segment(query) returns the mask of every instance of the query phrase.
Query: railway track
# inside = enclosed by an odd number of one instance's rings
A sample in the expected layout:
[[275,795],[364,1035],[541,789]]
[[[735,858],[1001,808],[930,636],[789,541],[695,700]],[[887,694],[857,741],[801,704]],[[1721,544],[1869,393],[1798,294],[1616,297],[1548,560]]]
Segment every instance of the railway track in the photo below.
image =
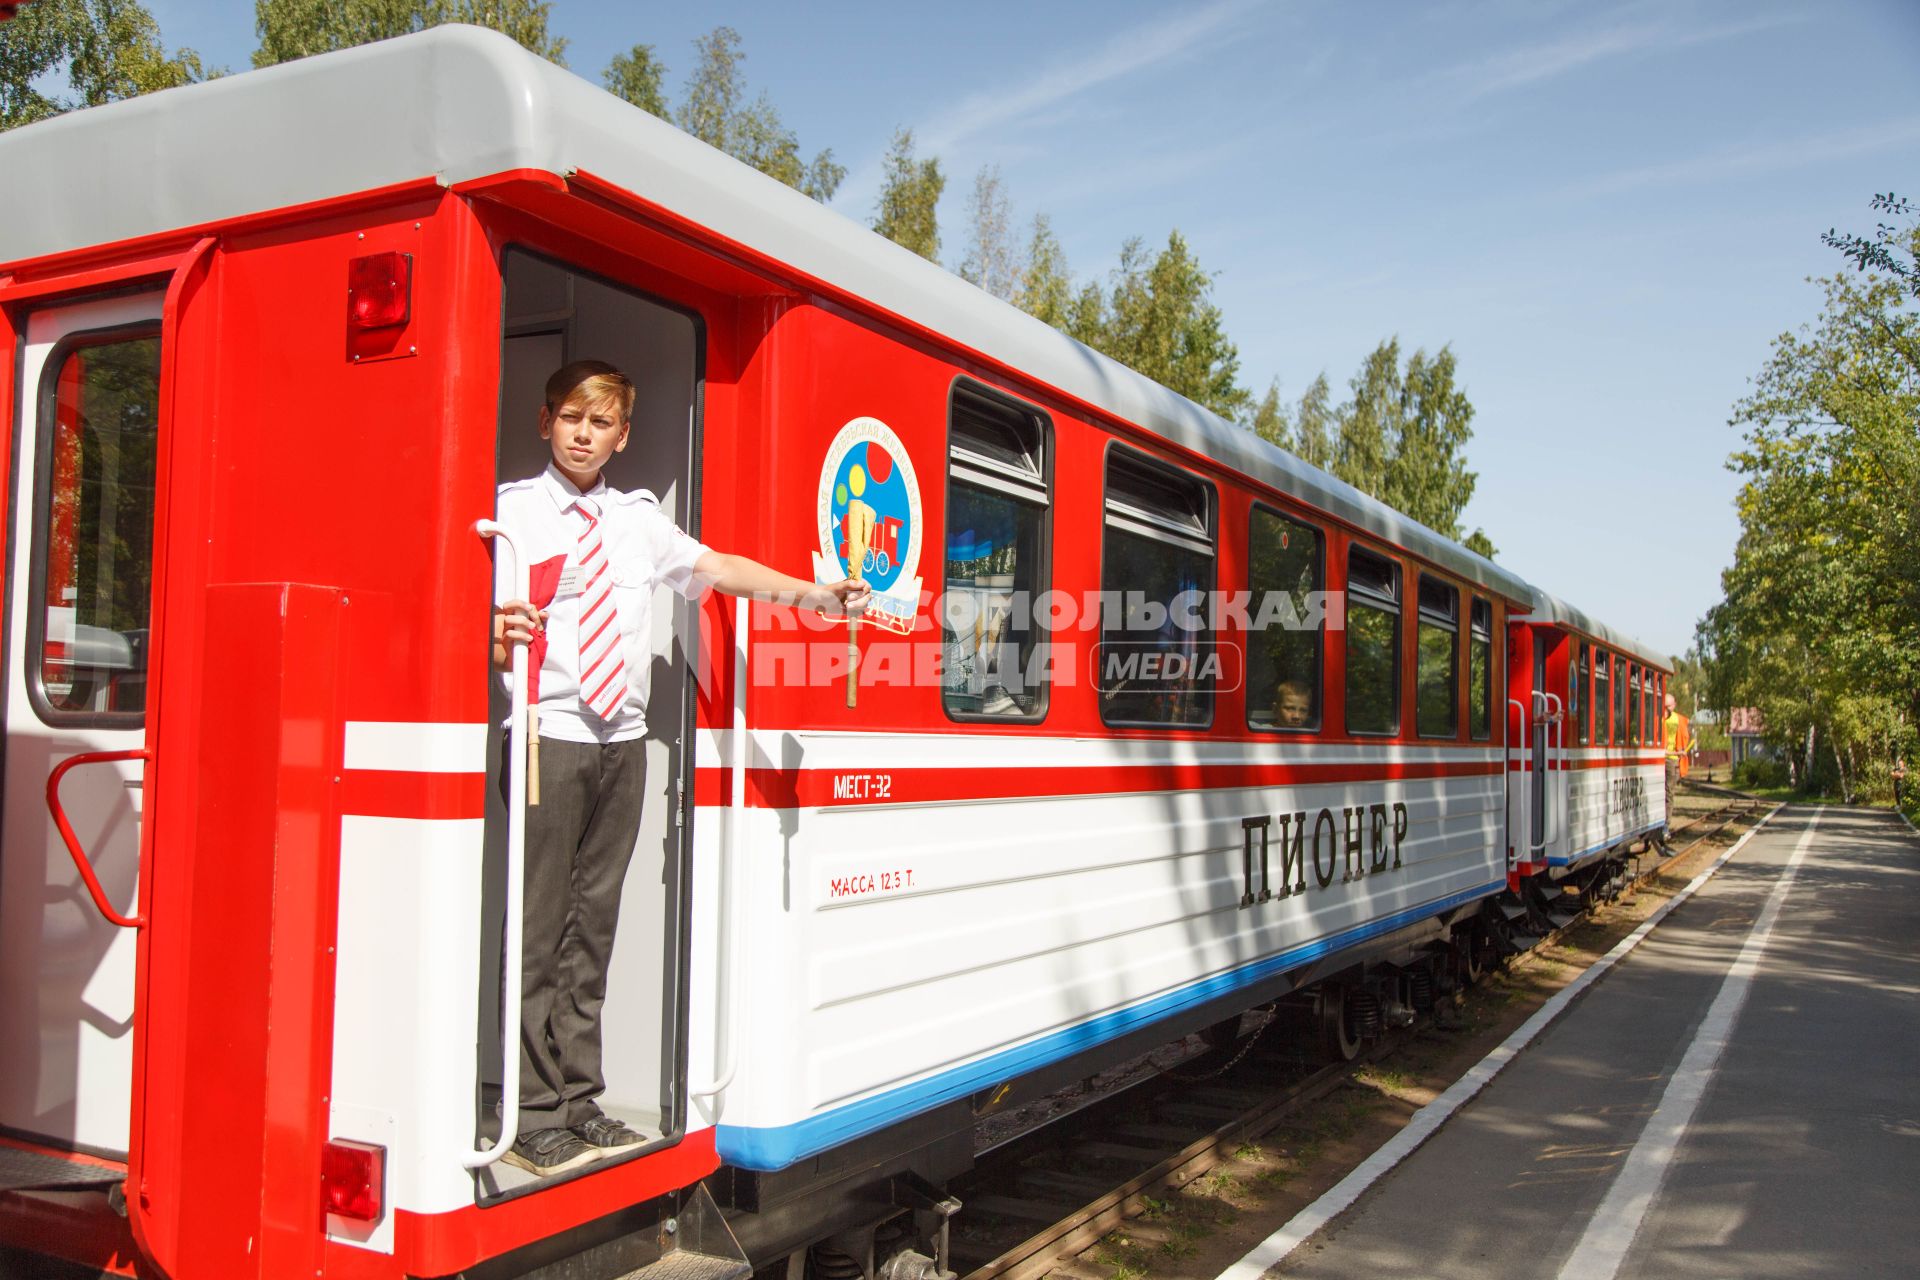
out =
[[[1166,1196],[1207,1173],[1311,1103],[1345,1087],[1357,1073],[1421,1038],[1447,1039],[1445,1002],[1411,1028],[1383,1036],[1353,1061],[1323,1065],[1307,1055],[1315,1036],[1268,1035],[1286,1029],[1287,1017],[1281,1012],[1248,1015],[1239,1043],[1194,1054],[980,1152],[974,1171],[952,1190],[966,1208],[952,1223],[952,1266],[967,1280],[1035,1280]],[[1673,828],[1666,850],[1629,879],[1628,890],[1640,887],[1700,844],[1766,807],[1763,802],[1726,792],[1726,804]],[[1585,914],[1542,938],[1538,947],[1514,959],[1520,965],[1587,919]]]

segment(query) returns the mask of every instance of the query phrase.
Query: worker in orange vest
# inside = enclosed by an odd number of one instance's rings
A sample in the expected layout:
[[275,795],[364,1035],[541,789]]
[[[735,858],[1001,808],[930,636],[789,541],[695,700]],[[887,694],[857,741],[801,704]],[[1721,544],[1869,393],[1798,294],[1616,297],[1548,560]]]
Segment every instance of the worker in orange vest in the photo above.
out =
[[1677,712],[1675,697],[1669,693],[1665,698],[1664,734],[1666,794],[1668,810],[1670,815],[1676,780],[1688,776],[1692,742],[1688,719]]

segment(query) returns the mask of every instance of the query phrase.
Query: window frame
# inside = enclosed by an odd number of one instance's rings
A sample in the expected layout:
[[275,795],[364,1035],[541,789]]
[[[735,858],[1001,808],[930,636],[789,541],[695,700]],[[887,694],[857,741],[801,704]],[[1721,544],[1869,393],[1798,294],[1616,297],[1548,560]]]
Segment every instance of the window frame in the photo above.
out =
[[[1416,573],[1415,626],[1413,657],[1415,719],[1415,736],[1432,740],[1456,740],[1460,738],[1464,707],[1460,691],[1460,682],[1464,669],[1462,661],[1461,590],[1459,586],[1439,575],[1422,570]],[[1422,629],[1429,626],[1446,631],[1452,635],[1449,690],[1451,728],[1444,732],[1428,732],[1420,725]],[[1444,618],[1430,613],[1421,599],[1429,582],[1448,592],[1451,599],[1451,618]]]
[[[1590,744],[1595,747],[1606,747],[1611,744],[1612,720],[1612,675],[1610,650],[1595,645],[1593,668],[1593,701],[1595,713]],[[1600,690],[1604,678],[1607,694],[1603,700]]]
[[[1120,522],[1114,523],[1110,499],[1115,458],[1125,458],[1123,464],[1169,476],[1177,483],[1196,485],[1205,503],[1206,554],[1211,571],[1202,592],[1209,597],[1219,588],[1221,507],[1218,486],[1205,476],[1109,437],[1101,458],[1097,587],[1101,604],[1097,630],[1103,647],[1107,630],[1105,611],[1108,588],[1107,533],[1114,528],[1138,538],[1157,539],[1168,544],[1198,551],[1201,540],[1172,520],[1136,520],[1123,510]],[[1194,731],[1211,729],[1218,718],[1219,689],[1210,679],[1205,700],[1207,714],[1203,720],[1182,721],[1109,718],[1105,700],[1095,693],[1099,721],[1104,727]],[[1217,629],[1207,626],[1201,644],[1217,644]]]
[[[1326,644],[1327,627],[1324,612],[1315,633],[1314,666],[1314,706],[1317,714],[1311,726],[1288,727],[1276,724],[1260,725],[1254,722],[1251,698],[1244,700],[1243,716],[1250,731],[1294,736],[1317,735],[1325,732],[1327,719]],[[1252,553],[1255,519],[1264,512],[1294,527],[1311,530],[1316,536],[1318,549],[1313,590],[1325,594],[1328,557],[1328,534],[1325,527],[1299,518],[1270,503],[1255,500],[1250,504],[1247,527],[1247,551],[1246,578],[1249,595],[1254,591]],[[1252,637],[1257,634],[1249,628],[1246,649],[1246,672],[1242,682],[1245,689],[1251,688]]]
[[1591,738],[1591,713],[1592,703],[1590,683],[1591,672],[1590,645],[1583,639],[1574,635],[1570,660],[1573,665],[1568,687],[1573,701],[1569,709],[1575,732],[1575,747],[1588,745]]
[[[945,589],[946,550],[951,529],[956,479],[1019,501],[1032,502],[1032,495],[1020,492],[1020,482],[1009,475],[995,476],[996,470],[1009,470],[995,461],[974,453],[961,465],[981,478],[956,477],[955,459],[957,410],[963,397],[985,402],[988,407],[1027,418],[1039,433],[1040,473],[1045,498],[1040,506],[1039,551],[1033,602],[1052,589],[1054,562],[1054,515],[1057,502],[1054,465],[1057,439],[1052,415],[1034,403],[963,375],[952,380],[948,392],[945,459],[946,483],[941,535],[942,593]],[[951,723],[1038,724],[1044,722],[1051,708],[1051,669],[1044,664],[1051,660],[1051,633],[1042,627],[1033,651],[1033,661],[1040,663],[1049,676],[1042,682],[1036,710],[1021,714],[957,711],[949,705],[944,685],[940,688],[939,701],[943,712]]]
[[[1407,663],[1404,618],[1404,567],[1396,557],[1365,542],[1348,539],[1343,558],[1345,603],[1343,608],[1342,701],[1342,730],[1349,737],[1394,738],[1401,736],[1404,722],[1404,689]],[[1394,620],[1394,652],[1392,688],[1393,705],[1392,726],[1385,730],[1356,730],[1352,724],[1352,689],[1351,674],[1352,646],[1349,639],[1356,595],[1353,588],[1353,558],[1356,552],[1379,560],[1389,568],[1394,592],[1392,616]],[[1387,612],[1377,603],[1361,606]]]
[[1627,735],[1628,723],[1626,713],[1629,690],[1626,677],[1629,665],[1624,654],[1616,653],[1612,656],[1614,660],[1614,702],[1613,713],[1614,721],[1611,745],[1618,747],[1627,745]]
[[[28,573],[28,615],[25,630],[23,682],[34,714],[48,727],[105,730],[144,730],[155,675],[150,664],[146,673],[149,695],[138,712],[69,711],[53,706],[45,687],[46,606],[45,600],[52,516],[53,450],[60,376],[74,350],[149,339],[163,343],[163,323],[158,318],[71,332],[60,337],[45,356],[35,394],[35,418],[32,437],[34,467]],[[160,445],[162,396],[159,381],[165,370],[164,350],[156,374],[156,406],[155,425],[156,468],[149,592],[159,575],[160,551],[158,454]],[[149,658],[156,610],[150,593],[148,614]]]
[[[1468,741],[1491,742],[1496,683],[1494,634],[1497,628],[1492,599],[1475,594],[1469,594],[1467,647],[1465,716]],[[1485,731],[1476,733],[1473,726],[1472,685],[1472,665],[1474,646],[1483,643],[1486,652],[1487,674],[1484,711],[1485,715]],[[1487,617],[1483,637],[1480,633],[1478,618],[1483,608]]]

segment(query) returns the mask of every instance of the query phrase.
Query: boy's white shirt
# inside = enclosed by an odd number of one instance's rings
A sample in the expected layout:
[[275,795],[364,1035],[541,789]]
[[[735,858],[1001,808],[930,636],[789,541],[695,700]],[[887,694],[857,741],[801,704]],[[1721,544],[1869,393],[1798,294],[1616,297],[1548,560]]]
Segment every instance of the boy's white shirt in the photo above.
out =
[[[696,575],[695,565],[708,548],[676,527],[659,509],[657,497],[645,490],[623,492],[611,489],[601,480],[585,494],[600,510],[628,683],[627,696],[612,719],[603,719],[581,702],[578,677],[580,594],[564,589],[578,579],[578,538],[586,523],[574,504],[582,492],[552,463],[540,475],[498,487],[495,518],[516,537],[531,567],[563,554],[562,589],[547,608],[545,653],[538,680],[541,737],[584,743],[603,743],[641,738],[646,731],[646,700],[651,660],[651,599],[656,586],[666,585],[690,600],[699,600],[711,584]],[[514,598],[507,555],[495,552],[495,604]],[[511,694],[511,674],[501,676]]]

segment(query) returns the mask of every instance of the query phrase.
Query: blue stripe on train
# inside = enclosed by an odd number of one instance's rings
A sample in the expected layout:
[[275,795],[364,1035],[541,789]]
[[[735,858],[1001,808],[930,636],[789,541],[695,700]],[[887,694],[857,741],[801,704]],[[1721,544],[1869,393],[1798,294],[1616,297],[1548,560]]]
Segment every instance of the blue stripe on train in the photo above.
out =
[[1149,1001],[1112,1012],[989,1057],[786,1126],[764,1127],[719,1124],[716,1134],[718,1153],[727,1164],[751,1170],[776,1170],[949,1101],[1042,1068],[1176,1012],[1466,903],[1501,892],[1507,887],[1505,879],[1394,914],[1201,981]]
[[1611,839],[1589,847],[1576,854],[1565,857],[1549,857],[1548,864],[1555,867],[1570,867],[1592,855],[1603,852],[1626,840],[1630,840],[1649,832],[1660,829],[1665,823],[1655,823],[1627,833],[1617,839]]

